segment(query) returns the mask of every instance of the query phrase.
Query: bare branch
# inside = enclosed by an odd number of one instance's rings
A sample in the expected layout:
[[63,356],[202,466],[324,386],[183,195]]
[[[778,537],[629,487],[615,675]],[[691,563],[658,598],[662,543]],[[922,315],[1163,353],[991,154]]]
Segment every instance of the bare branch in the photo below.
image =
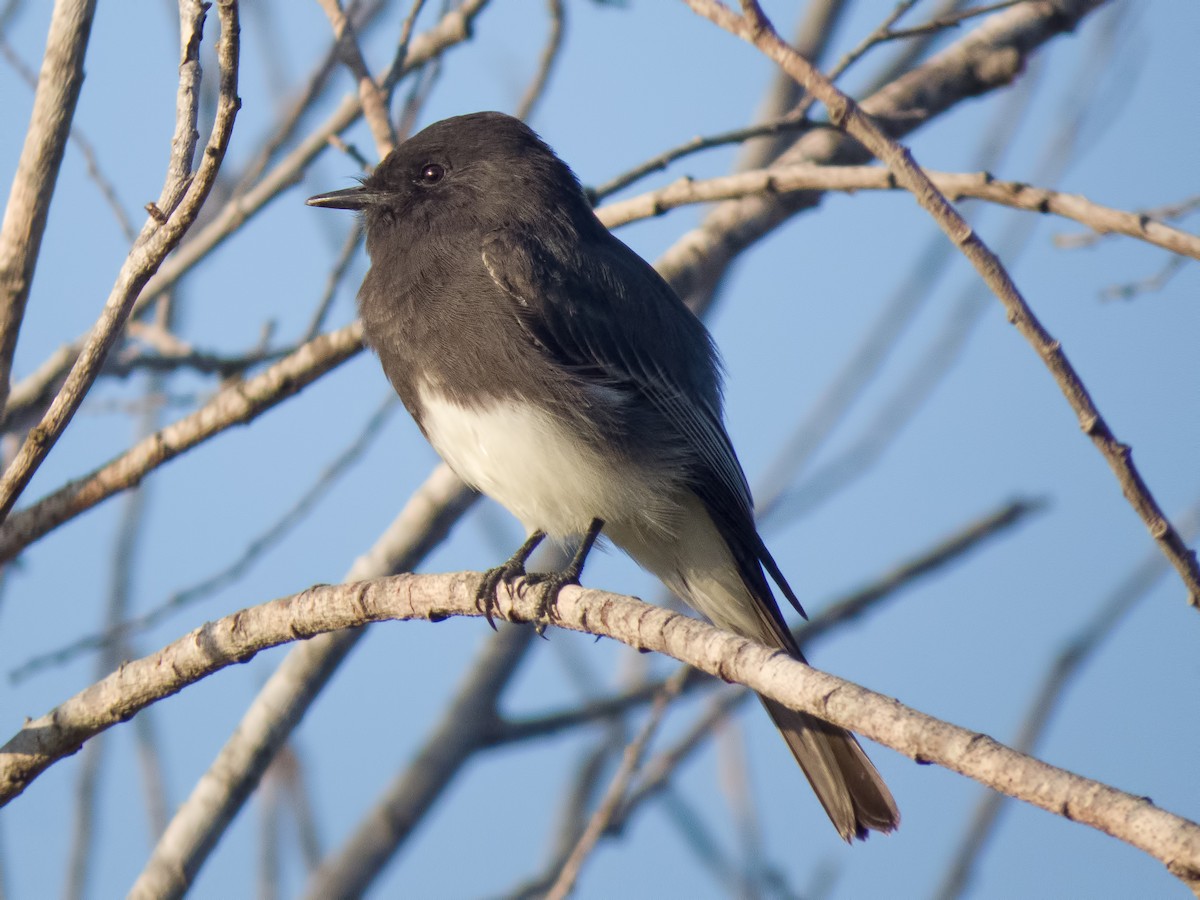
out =
[[529,120],[537,103],[541,98],[548,84],[551,72],[562,48],[565,29],[565,9],[562,0],[547,0],[550,23],[549,33],[540,57],[537,70],[533,79],[526,89],[514,113],[517,118]]
[[396,134],[389,117],[385,95],[370,75],[353,27],[342,8],[340,0],[318,0],[330,21],[344,61],[354,77],[358,87],[360,104],[376,145],[376,150],[380,158],[387,155],[397,142]]
[[96,378],[109,351],[119,335],[143,285],[190,227],[214,182],[230,138],[239,102],[237,91],[239,36],[236,2],[222,0],[217,4],[222,26],[218,49],[221,71],[220,99],[216,118],[198,170],[191,174],[192,150],[195,144],[196,92],[199,80],[198,58],[204,11],[198,0],[180,0],[193,17],[184,19],[182,40],[183,50],[176,130],[166,184],[157,204],[125,261],[102,312],[64,384],[40,423],[31,430],[17,455],[0,480],[0,519],[6,516],[42,461],[69,423]]
[[572,891],[579,878],[583,864],[615,817],[624,800],[626,790],[640,766],[649,742],[657,730],[669,704],[682,690],[687,674],[687,669],[681,669],[672,676],[655,695],[651,712],[638,734],[625,748],[620,765],[594,814],[546,895],[547,900],[564,900]]
[[[1154,803],[1025,756],[985,736],[930,717],[891,699],[810,667],[790,657],[685,616],[628,597],[568,586],[558,595],[554,619],[562,628],[612,637],[638,650],[661,652],[726,681],[735,681],[792,708],[806,711],[886,745],[922,763],[936,763],[1038,807],[1108,833],[1160,860],[1173,875],[1194,887],[1200,887],[1200,826],[1156,807]],[[147,706],[223,668],[246,661],[267,647],[377,621],[477,616],[478,572],[441,575],[408,575],[338,586],[320,585],[204,625],[155,654],[131,663],[27,725],[0,750],[0,797],[6,802],[23,791],[39,773],[90,738]],[[527,622],[537,617],[541,590],[499,592],[497,613],[508,622]],[[133,896],[149,896],[144,883],[133,890]],[[165,887],[154,896],[175,896]]]
[[[1154,208],[1138,210],[1136,214],[1147,219],[1160,222],[1186,217],[1200,208],[1200,194],[1178,202]],[[1054,235],[1053,242],[1055,246],[1064,249],[1075,249],[1093,246],[1111,233],[1098,233],[1093,231],[1083,233]]]
[[391,392],[371,416],[356,438],[321,471],[312,485],[305,491],[262,533],[250,539],[233,562],[198,582],[173,593],[161,604],[132,618],[122,616],[116,623],[109,623],[104,631],[84,636],[52,651],[34,656],[9,672],[9,677],[15,684],[50,666],[61,665],[88,651],[109,648],[156,625],[171,615],[238,581],[266,552],[294,528],[312,509],[350,466],[357,462],[379,433],[383,425],[396,408],[398,400]]
[[[827,107],[832,123],[843,129],[879,158],[930,214],[951,241],[957,245],[1004,306],[1010,321],[1040,356],[1076,414],[1083,429],[1109,464],[1127,499],[1178,572],[1189,593],[1189,603],[1200,610],[1200,568],[1194,551],[1187,547],[1150,492],[1132,460],[1131,448],[1116,439],[1058,342],[1043,327],[1000,262],[917,164],[907,149],[888,137],[864,110],[826,80],[778,37],[754,0],[743,0],[744,17],[738,17],[716,0],[685,0],[694,10],[757,47],[786,70]],[[1091,0],[1080,0],[1081,8]]]
[[52,13],[47,42],[30,121],[0,229],[0,409],[7,404],[13,357],[34,274],[50,206],[83,79],[83,64],[95,8],[95,0],[57,0]]
[[[185,802],[180,806],[130,894],[135,897],[181,896],[223,832],[257,784],[263,771],[284,743],[331,676],[364,632],[359,628],[317,636],[292,650],[260,691],[235,730]],[[444,464],[436,468],[373,547],[353,564],[347,579],[367,578],[411,568],[443,539],[451,526],[476,498]]]
[[[596,213],[609,228],[660,215],[683,205],[758,196],[770,196],[802,191],[831,191],[894,190],[902,188],[892,171],[873,166],[823,166],[796,164],[697,181],[685,178],[658,190],[599,208]],[[1068,194],[1019,182],[999,180],[989,173],[950,173],[925,170],[935,188],[951,199],[978,198],[1011,208],[1056,215],[1079,222],[1097,232],[1126,235],[1194,259],[1200,259],[1200,236],[1185,232],[1138,213],[1122,211],[1095,203],[1080,195]]]
[[[1049,666],[1020,727],[1013,745],[1018,751],[1031,754],[1035,752],[1068,687],[1099,648],[1115,631],[1135,605],[1142,600],[1167,572],[1167,563],[1161,554],[1152,552],[1123,577],[1087,623],[1070,639]],[[995,829],[1005,800],[1002,794],[988,792],[981,796],[935,896],[940,900],[951,900],[962,895],[970,882],[977,862]],[[1191,540],[1200,529],[1200,502],[1181,515],[1181,530]]]
[[[1106,0],[1073,0],[1053,5],[1026,3],[992,16],[974,30],[914,70],[908,72],[862,101],[863,109],[893,137],[907,135],[963,101],[1012,83],[1038,47],[1076,26],[1090,12],[1104,4]],[[655,266],[686,301],[726,269],[739,254],[797,212],[814,207],[823,195],[802,192],[781,197],[755,197],[718,204],[705,218],[703,225],[679,238]],[[870,153],[857,142],[829,129],[821,129],[800,139],[778,159],[781,166],[795,163],[860,164],[870,159]]]
[[98,469],[70,483],[28,507],[13,513],[0,528],[0,562],[8,561],[45,534],[116,493],[132,487],[154,469],[230,427],[250,421],[361,351],[361,324],[355,323],[311,341],[255,377],[228,385],[201,409],[155,433]]

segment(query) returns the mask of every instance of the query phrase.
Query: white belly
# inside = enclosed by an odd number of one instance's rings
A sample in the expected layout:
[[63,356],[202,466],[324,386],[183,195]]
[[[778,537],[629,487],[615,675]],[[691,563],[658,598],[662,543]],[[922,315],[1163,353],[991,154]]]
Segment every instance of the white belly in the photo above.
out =
[[529,531],[540,530],[557,539],[583,534],[596,517],[609,524],[672,532],[678,512],[668,484],[662,477],[652,479],[645,470],[598,454],[559,420],[524,402],[504,401],[485,408],[466,408],[452,401],[428,384],[420,388],[423,427],[432,445],[459,477],[508,509]]

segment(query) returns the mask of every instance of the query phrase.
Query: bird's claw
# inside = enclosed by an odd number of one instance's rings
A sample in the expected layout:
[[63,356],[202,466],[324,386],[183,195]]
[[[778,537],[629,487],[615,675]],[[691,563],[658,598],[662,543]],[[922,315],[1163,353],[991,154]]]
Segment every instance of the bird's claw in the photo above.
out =
[[543,637],[547,627],[557,618],[556,601],[561,590],[568,585],[579,585],[585,558],[600,534],[604,523],[599,519],[593,519],[567,567],[561,571],[528,574],[524,565],[546,534],[541,529],[532,532],[521,547],[504,564],[485,571],[476,594],[476,607],[486,618],[490,626],[496,631],[494,616],[498,608],[497,591],[501,583],[512,591],[512,582],[524,577],[516,589],[517,596],[521,598],[528,587],[540,587],[542,591],[536,612],[532,620],[538,635]]
[[504,563],[486,571],[483,575],[476,596],[476,607],[485,617],[490,627],[496,632],[495,615],[498,609],[497,592],[501,585],[511,589],[512,583],[526,574],[524,564],[513,560],[509,560]]
[[557,603],[558,595],[564,587],[580,585],[579,574],[569,571],[528,574],[521,587],[540,587],[541,591],[536,612],[532,620],[537,634],[544,637],[546,628],[557,619]]

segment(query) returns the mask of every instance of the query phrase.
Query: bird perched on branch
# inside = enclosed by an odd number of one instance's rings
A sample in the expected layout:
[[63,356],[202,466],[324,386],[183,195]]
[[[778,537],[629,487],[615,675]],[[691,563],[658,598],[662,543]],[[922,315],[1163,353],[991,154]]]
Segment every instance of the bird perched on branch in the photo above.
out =
[[[401,399],[437,452],[465,482],[501,503],[525,525],[530,537],[510,560],[486,574],[478,600],[490,619],[497,587],[522,575],[529,556],[544,537],[580,540],[579,549],[564,571],[527,577],[546,582],[550,602],[562,585],[578,582],[587,553],[601,532],[716,626],[803,658],[781,615],[767,576],[802,615],[801,606],[755,528],[750,490],[722,421],[721,377],[717,353],[705,328],[653,268],[608,231],[596,217],[573,172],[523,122],[500,113],[484,112],[439,121],[397,147],[360,186],[311,197],[309,205],[361,211],[372,265],[357,296],[366,339]],[[899,812],[885,784],[851,733],[764,697],[763,701],[841,836],[847,840],[898,826]]]

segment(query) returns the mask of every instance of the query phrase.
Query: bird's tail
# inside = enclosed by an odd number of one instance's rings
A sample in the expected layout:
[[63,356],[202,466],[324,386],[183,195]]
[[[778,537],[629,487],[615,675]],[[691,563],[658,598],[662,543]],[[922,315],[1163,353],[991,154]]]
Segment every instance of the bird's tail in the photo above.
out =
[[806,713],[794,711],[770,699],[760,696],[761,701],[784,738],[836,829],[845,840],[865,839],[869,829],[889,833],[899,825],[899,812],[887,787],[854,736],[849,732]]
[[[686,516],[681,517],[678,533],[668,540],[643,532],[615,532],[612,538],[643,566],[658,576],[673,592],[720,628],[780,649],[802,662],[806,661],[784,623],[759,564],[762,560],[791,597],[791,593],[762,542],[738,555],[697,500],[692,500]],[[851,732],[806,713],[794,711],[760,694],[760,699],[779,729],[839,834],[847,841],[866,838],[868,830],[890,832],[899,825],[899,811],[885,783]]]

